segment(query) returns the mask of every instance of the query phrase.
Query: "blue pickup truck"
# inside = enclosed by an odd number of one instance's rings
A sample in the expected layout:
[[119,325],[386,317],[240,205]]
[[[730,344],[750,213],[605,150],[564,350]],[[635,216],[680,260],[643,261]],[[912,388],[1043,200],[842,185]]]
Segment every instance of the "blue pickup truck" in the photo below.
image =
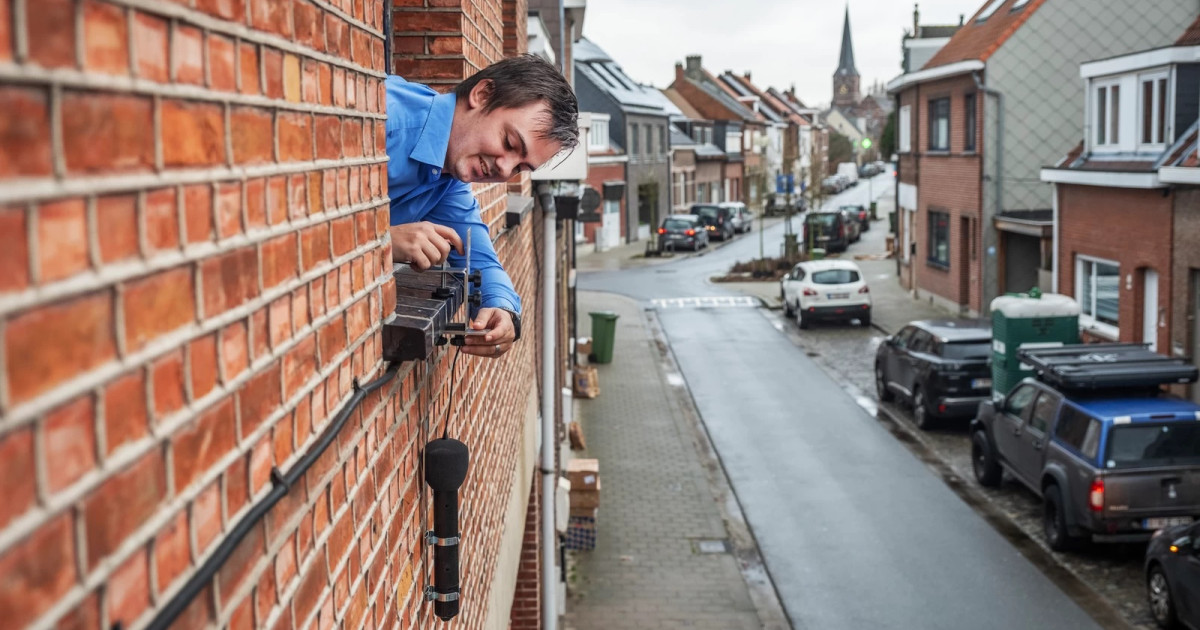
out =
[[1043,529],[1048,546],[1063,551],[1085,537],[1097,542],[1146,541],[1157,529],[1191,522],[1200,517],[1200,405],[1162,393],[1160,385],[1196,381],[1196,368],[1182,360],[1166,358],[1136,344],[1107,344],[1022,351],[1021,359],[1034,366],[1037,377],[1026,378],[1002,400],[982,403],[971,425],[973,472],[983,486],[998,486],[1005,472],[1043,498]]

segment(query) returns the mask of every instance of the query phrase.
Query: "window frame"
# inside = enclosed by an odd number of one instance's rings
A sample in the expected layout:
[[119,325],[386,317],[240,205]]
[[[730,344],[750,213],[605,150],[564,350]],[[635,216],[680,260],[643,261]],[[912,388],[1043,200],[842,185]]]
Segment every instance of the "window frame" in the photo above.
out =
[[[928,99],[927,104],[928,110],[927,153],[948,153],[950,149],[950,127],[951,123],[950,104],[950,96],[941,97]],[[935,146],[935,130],[942,130],[943,126],[939,123],[942,113],[944,113],[944,138],[937,134],[939,144]],[[944,112],[939,111],[944,107]]]
[[1091,96],[1093,105],[1091,109],[1092,147],[1098,151],[1118,151],[1121,145],[1120,104],[1120,92],[1121,82],[1120,77],[1112,78],[1093,82]]
[[[1121,273],[1120,262],[1081,254],[1076,254],[1075,261],[1074,293],[1076,301],[1080,304],[1081,312],[1079,318],[1080,324],[1115,340],[1119,338],[1120,324],[1120,304],[1121,298],[1120,281]],[[1118,270],[1116,276],[1118,280],[1117,294],[1117,319],[1115,325],[1097,319],[1098,292],[1095,280],[1097,276],[1096,271],[1096,265],[1105,265],[1114,267]],[[1085,266],[1090,266],[1092,271],[1089,272],[1091,300],[1085,303],[1083,282]]]
[[[1135,130],[1138,150],[1159,152],[1165,149],[1171,138],[1172,107],[1170,72],[1169,67],[1157,70],[1137,74],[1136,115],[1137,121]],[[1150,128],[1151,133],[1158,132],[1157,142],[1145,140],[1146,122],[1146,106],[1144,89],[1147,82],[1152,85]]]
[[609,128],[610,121],[607,119],[599,119],[593,118],[589,132],[589,141],[588,148],[592,150],[599,150],[601,151],[610,149]]
[[[943,210],[927,209],[927,264],[947,271],[951,267],[950,236],[950,212]],[[935,253],[937,249],[937,224],[935,215],[945,218],[944,234],[945,246],[945,255],[944,259],[937,257]]]
[[912,131],[911,127],[912,123],[911,113],[912,109],[912,105],[903,105],[900,108],[897,120],[899,136],[898,141],[898,153],[907,154],[912,152]]
[[977,152],[977,93],[964,94],[964,153],[973,153]]

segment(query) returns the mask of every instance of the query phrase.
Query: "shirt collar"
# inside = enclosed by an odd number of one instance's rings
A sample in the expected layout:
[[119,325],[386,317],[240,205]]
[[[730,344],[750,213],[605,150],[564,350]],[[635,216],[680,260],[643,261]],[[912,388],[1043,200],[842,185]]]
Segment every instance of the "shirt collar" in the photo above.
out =
[[413,159],[434,167],[440,171],[444,167],[450,133],[456,102],[456,96],[454,92],[443,94],[437,94],[432,100],[427,120],[410,155]]

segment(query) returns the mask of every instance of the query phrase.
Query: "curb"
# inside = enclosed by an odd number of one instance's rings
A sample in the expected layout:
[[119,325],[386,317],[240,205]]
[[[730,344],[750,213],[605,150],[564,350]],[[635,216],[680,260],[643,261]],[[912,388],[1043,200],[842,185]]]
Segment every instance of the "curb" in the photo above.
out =
[[790,630],[794,627],[783,606],[776,586],[761,552],[757,540],[744,515],[740,501],[734,491],[723,463],[716,452],[688,385],[679,368],[672,348],[653,309],[645,308],[643,312],[650,341],[654,342],[659,354],[659,366],[662,373],[679,375],[682,382],[681,391],[674,395],[691,429],[698,458],[707,472],[710,490],[716,503],[720,506],[722,519],[730,539],[731,551],[736,559],[763,630]]

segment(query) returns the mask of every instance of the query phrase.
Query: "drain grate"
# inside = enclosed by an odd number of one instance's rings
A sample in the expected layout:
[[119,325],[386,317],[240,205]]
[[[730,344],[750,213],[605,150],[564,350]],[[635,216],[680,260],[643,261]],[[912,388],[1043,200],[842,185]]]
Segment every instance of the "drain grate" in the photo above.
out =
[[729,553],[729,545],[727,540],[723,539],[718,539],[714,540],[692,540],[693,553],[702,554],[722,554]]

